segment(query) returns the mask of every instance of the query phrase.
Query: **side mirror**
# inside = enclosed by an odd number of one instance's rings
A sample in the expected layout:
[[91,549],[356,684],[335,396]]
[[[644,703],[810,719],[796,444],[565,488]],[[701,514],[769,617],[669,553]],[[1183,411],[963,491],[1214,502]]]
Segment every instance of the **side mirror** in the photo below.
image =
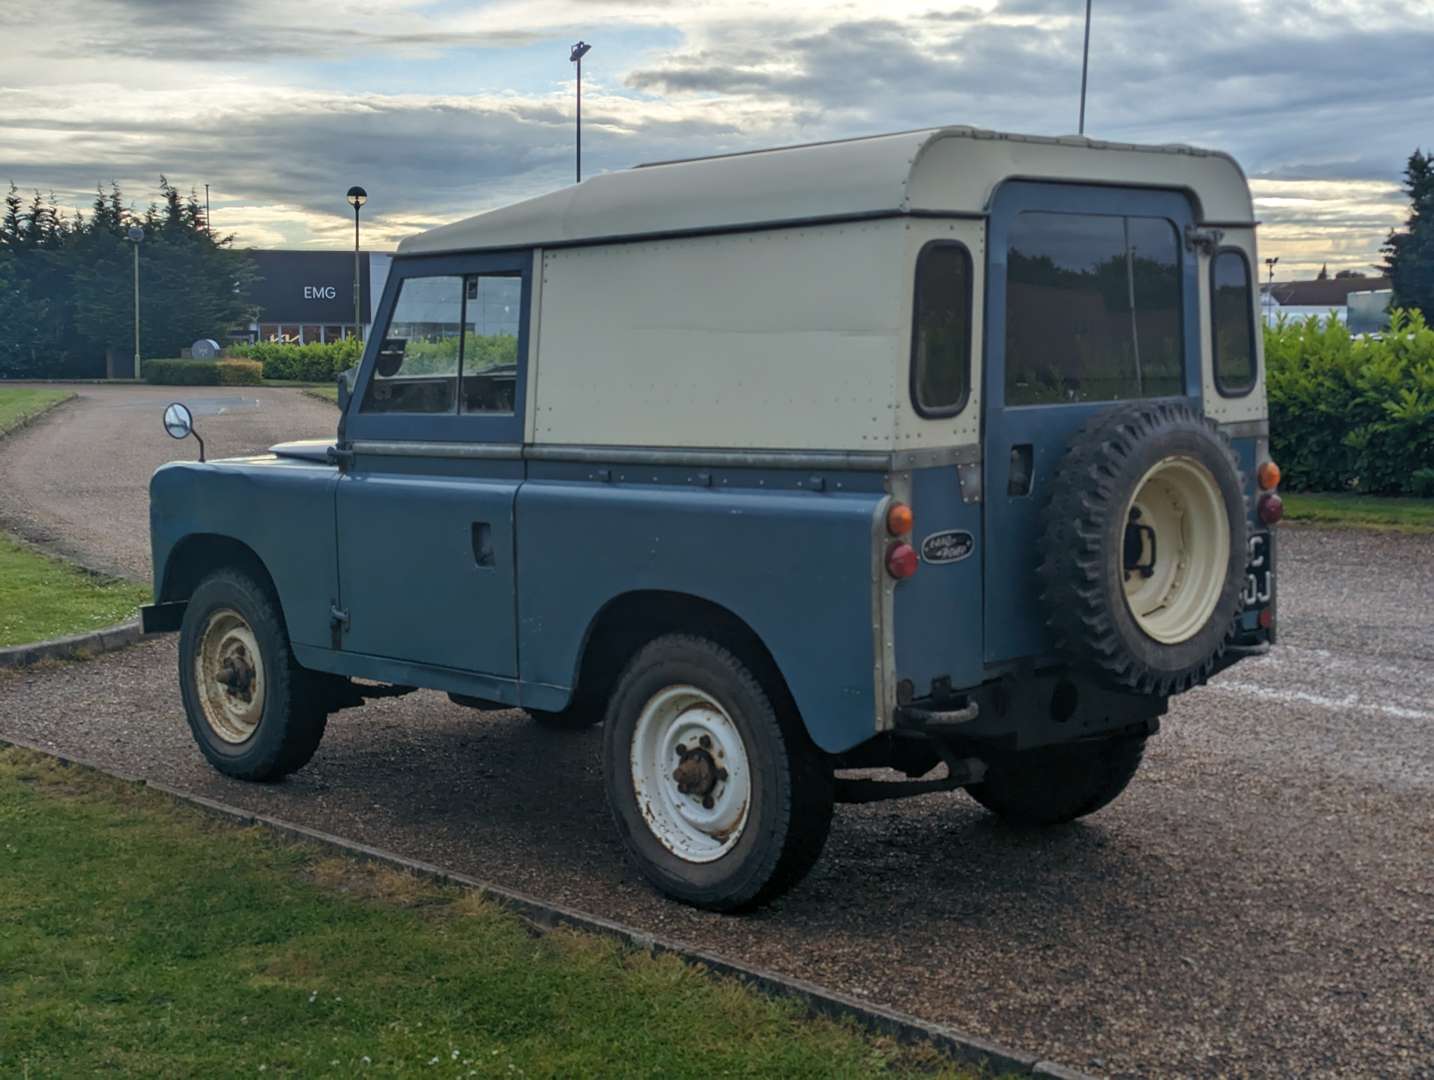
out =
[[175,402],[167,406],[163,415],[163,426],[167,434],[174,439],[183,439],[192,435],[198,442],[201,462],[205,461],[205,452],[203,440],[194,430],[192,414],[188,407],[181,403]]

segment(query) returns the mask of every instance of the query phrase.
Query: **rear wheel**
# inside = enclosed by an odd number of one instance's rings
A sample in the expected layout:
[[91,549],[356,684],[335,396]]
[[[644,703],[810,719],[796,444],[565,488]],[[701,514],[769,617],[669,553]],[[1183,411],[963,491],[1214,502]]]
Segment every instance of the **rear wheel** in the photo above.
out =
[[760,682],[736,656],[706,639],[672,634],[651,642],[636,655],[620,678],[608,708],[605,738],[605,769],[608,798],[617,827],[639,868],[660,890],[683,902],[718,911],[740,910],[767,902],[800,880],[819,857],[830,826],[833,804],[832,769],[811,744],[796,717],[775,702]]
[[1143,756],[1145,737],[1110,738],[1036,749],[992,757],[984,780],[965,789],[976,801],[997,815],[1018,824],[1045,825],[1064,823],[1095,812],[1113,801],[1125,790],[1137,770]]
[[179,680],[188,723],[199,748],[212,765],[224,774],[245,780],[275,780],[304,766],[316,751],[326,726],[328,696],[321,678],[297,665],[276,599],[265,585],[239,569],[225,569],[212,574],[200,583],[186,607],[179,643]]

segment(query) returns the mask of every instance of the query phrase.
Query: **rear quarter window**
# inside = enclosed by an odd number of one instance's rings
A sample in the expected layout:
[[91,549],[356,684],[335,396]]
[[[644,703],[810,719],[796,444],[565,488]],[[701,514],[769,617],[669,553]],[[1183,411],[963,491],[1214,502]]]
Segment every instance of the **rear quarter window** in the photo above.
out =
[[972,289],[972,259],[965,245],[952,241],[935,241],[924,246],[917,257],[911,367],[911,398],[917,413],[925,417],[953,416],[965,406],[970,384]]
[[1255,383],[1256,372],[1255,331],[1252,276],[1249,261],[1242,250],[1222,248],[1211,262],[1211,302],[1213,363],[1216,388],[1224,396],[1238,396],[1250,391]]

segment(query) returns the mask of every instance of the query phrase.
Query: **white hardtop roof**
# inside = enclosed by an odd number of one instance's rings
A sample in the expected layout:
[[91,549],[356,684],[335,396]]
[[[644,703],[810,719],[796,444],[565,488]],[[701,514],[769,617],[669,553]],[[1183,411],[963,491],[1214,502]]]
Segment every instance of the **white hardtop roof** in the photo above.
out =
[[399,244],[398,255],[546,246],[911,213],[982,214],[999,183],[1012,177],[1186,189],[1195,197],[1197,212],[1206,223],[1252,225],[1252,209],[1245,176],[1229,155],[1180,145],[1141,146],[1072,136],[1048,137],[1007,134],[964,127],[948,127],[663,163],[595,176],[579,184],[411,236]]

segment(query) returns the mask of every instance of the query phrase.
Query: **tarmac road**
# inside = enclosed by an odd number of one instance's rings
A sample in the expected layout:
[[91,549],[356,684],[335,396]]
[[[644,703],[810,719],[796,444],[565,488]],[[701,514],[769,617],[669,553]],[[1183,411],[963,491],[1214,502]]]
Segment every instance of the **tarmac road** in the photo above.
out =
[[[778,904],[752,916],[724,919],[660,900],[625,862],[602,802],[599,730],[564,735],[539,728],[518,711],[477,714],[428,691],[336,714],[313,764],[280,785],[242,785],[210,771],[190,742],[175,687],[175,640],[166,637],[86,663],[0,676],[0,732],[99,760],[196,792],[360,840],[918,1014],[1085,1070],[1112,1075],[1434,1076],[1434,537],[1283,528],[1280,553],[1282,646],[1175,702],[1132,787],[1115,805],[1073,826],[1029,832],[1000,825],[959,792],[885,804],[839,807],[830,842],[809,880]],[[89,563],[147,571],[145,478],[160,458],[192,454],[193,444],[172,444],[137,400],[156,391],[105,389],[0,446],[0,516],[56,535],[99,512],[104,522],[64,537]],[[230,453],[332,429],[332,408],[283,390],[263,393],[263,408],[198,419],[215,450]]]

